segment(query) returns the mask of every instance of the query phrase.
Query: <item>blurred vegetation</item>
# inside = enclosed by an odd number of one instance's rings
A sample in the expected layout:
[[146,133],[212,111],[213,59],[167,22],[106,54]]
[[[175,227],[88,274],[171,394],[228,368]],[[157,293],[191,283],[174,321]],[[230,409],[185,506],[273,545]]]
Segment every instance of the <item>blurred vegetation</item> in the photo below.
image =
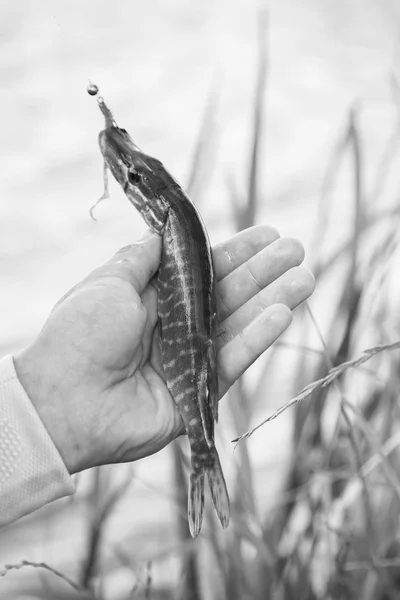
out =
[[[253,417],[254,398],[262,397],[270,379],[286,375],[294,397],[291,459],[284,486],[266,515],[260,509],[255,487],[256,469],[245,438],[236,443],[234,485],[230,486],[232,510],[230,527],[223,533],[211,509],[207,511],[207,525],[197,540],[191,540],[187,524],[187,450],[182,440],[174,442],[175,503],[177,510],[178,543],[168,552],[156,552],[145,563],[137,564],[119,549],[113,566],[103,570],[103,532],[117,502],[121,500],[134,475],[129,470],[126,480],[110,486],[110,470],[96,469],[88,504],[86,559],[82,562],[80,578],[72,580],[48,565],[28,562],[6,566],[2,573],[28,566],[49,571],[60,580],[56,598],[87,598],[101,600],[116,597],[107,591],[104,581],[112,568],[129,570],[134,582],[126,599],[234,600],[239,598],[288,600],[353,599],[395,600],[400,597],[400,439],[398,393],[400,381],[399,324],[393,281],[398,284],[400,203],[397,196],[381,203],[386,178],[393,170],[400,139],[400,125],[392,134],[375,175],[367,190],[359,121],[364,107],[358,102],[349,112],[347,125],[335,147],[327,167],[316,224],[313,256],[317,288],[334,280],[334,292],[329,309],[329,333],[322,334],[309,304],[297,312],[297,343],[278,342],[264,358],[257,383],[243,377],[231,391],[228,405],[239,436],[254,426]],[[246,196],[241,198],[231,184],[232,220],[237,231],[256,224],[260,197],[257,187],[260,157],[265,132],[263,108],[267,84],[267,19],[263,14],[259,21],[259,58],[252,117]],[[335,185],[344,165],[350,165],[353,211],[351,234],[327,253],[322,251],[331,220]],[[212,167],[214,115],[219,85],[214,85],[205,111],[195,151],[188,188],[196,200],[200,198],[205,177]],[[176,576],[176,587],[159,584],[152,575],[157,563],[167,565],[171,555]],[[282,367],[285,352],[296,352],[296,368],[289,371]],[[46,585],[37,597],[54,598],[54,589],[46,596]],[[268,435],[266,423],[254,435]],[[398,89],[393,80],[394,99],[398,106]]]

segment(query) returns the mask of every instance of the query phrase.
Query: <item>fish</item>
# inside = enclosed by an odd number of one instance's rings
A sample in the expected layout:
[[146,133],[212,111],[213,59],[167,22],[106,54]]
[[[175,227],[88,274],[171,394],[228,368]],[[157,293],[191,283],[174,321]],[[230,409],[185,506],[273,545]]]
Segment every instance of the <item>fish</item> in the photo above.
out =
[[[206,475],[213,504],[223,529],[228,527],[230,515],[229,497],[218,453],[214,442],[215,424],[218,419],[218,403],[219,397],[216,346],[217,324],[216,279],[210,242],[204,222],[197,208],[186,192],[159,160],[143,152],[135,143],[126,130],[117,126],[112,113],[102,97],[98,96],[97,101],[105,120],[105,128],[99,133],[99,145],[104,161],[104,193],[98,202],[109,197],[107,176],[109,170],[123,189],[126,196],[139,212],[150,229],[162,236],[161,260],[157,274],[158,296],[158,320],[163,368],[167,387],[181,415],[190,445],[191,453],[188,498],[188,520],[190,532],[194,539],[202,528],[204,501],[204,481]],[[89,92],[92,96],[95,89],[92,83]]]

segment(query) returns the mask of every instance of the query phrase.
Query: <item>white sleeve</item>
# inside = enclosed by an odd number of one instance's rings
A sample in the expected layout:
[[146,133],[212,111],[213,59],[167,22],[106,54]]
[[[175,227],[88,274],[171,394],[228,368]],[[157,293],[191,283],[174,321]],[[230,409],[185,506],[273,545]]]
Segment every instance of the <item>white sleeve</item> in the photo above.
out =
[[6,356],[0,360],[0,528],[52,501],[75,492],[75,487],[58,451],[18,378],[15,370],[12,356]]

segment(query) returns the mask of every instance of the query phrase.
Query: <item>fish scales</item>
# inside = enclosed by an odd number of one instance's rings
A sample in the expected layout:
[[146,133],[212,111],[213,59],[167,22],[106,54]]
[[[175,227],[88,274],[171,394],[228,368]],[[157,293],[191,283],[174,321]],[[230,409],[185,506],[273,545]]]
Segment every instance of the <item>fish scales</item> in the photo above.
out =
[[105,190],[102,198],[108,197],[107,174],[108,168],[122,187],[127,197],[139,211],[149,227],[163,237],[162,256],[158,272],[158,313],[163,365],[168,389],[182,416],[191,448],[191,468],[188,499],[189,528],[195,538],[201,529],[204,503],[204,477],[207,476],[214,506],[223,528],[229,524],[229,499],[217,451],[214,442],[214,423],[218,415],[218,385],[216,353],[214,343],[216,332],[216,285],[210,244],[204,224],[195,206],[183,189],[158,160],[142,152],[136,145],[125,130],[117,126],[112,114],[101,97],[97,100],[105,117],[106,127],[99,135],[99,143],[105,162]]
[[207,409],[207,419],[204,427],[199,406],[199,395],[203,404],[207,407],[208,399],[207,379],[203,376],[211,367],[208,360],[208,350],[215,333],[215,291],[214,274],[211,268],[202,269],[190,268],[190,265],[206,264],[210,265],[209,250],[201,231],[186,236],[185,231],[191,230],[183,224],[193,222],[193,216],[181,202],[177,210],[171,208],[164,232],[163,243],[163,253],[158,277],[161,282],[175,281],[174,291],[171,295],[169,286],[160,285],[159,294],[159,312],[164,370],[166,374],[168,387],[182,415],[192,448],[192,462],[197,462],[195,454],[210,455],[209,449],[213,444],[214,420]]

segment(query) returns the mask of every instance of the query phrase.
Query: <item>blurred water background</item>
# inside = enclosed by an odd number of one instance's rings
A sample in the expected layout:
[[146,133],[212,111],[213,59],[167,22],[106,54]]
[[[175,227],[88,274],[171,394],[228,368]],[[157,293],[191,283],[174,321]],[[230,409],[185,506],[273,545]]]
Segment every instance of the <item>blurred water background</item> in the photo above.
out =
[[[95,100],[86,94],[88,78],[98,85],[120,126],[126,128],[142,148],[161,159],[181,183],[186,182],[211,87],[217,97],[209,151],[212,158],[197,201],[214,244],[236,231],[231,194],[244,198],[250,162],[257,67],[257,25],[260,3],[252,0],[204,0],[198,3],[175,0],[121,1],[1,0],[0,5],[0,154],[0,356],[25,346],[41,327],[54,304],[70,287],[121,247],[134,241],[145,226],[115,183],[111,183],[111,199],[99,205],[94,223],[87,212],[102,192],[102,162],[96,139],[103,122]],[[306,246],[306,265],[314,267],[353,238],[354,195],[352,158],[335,162],[345,146],[352,107],[362,151],[363,185],[367,191],[380,184],[379,202],[369,207],[377,211],[391,210],[398,195],[398,160],[397,156],[400,7],[396,0],[271,0],[260,5],[268,10],[267,46],[268,52],[267,78],[259,169],[257,223],[271,223],[285,236],[295,236]],[[45,562],[79,582],[88,551],[91,508],[104,499],[105,491],[131,478],[132,484],[106,522],[96,568],[95,591],[99,598],[173,597],[179,578],[178,525],[182,505],[177,504],[172,451],[168,449],[131,467],[112,467],[80,476],[78,496],[56,502],[0,532],[0,566],[25,560]],[[277,500],[293,457],[293,413],[289,412],[259,432],[248,443],[258,515],[265,516]],[[51,574],[27,568],[0,579],[0,598],[49,598],[86,597]],[[253,425],[300,390],[293,387],[299,356],[290,349],[278,360],[249,421]],[[344,269],[340,262],[333,276],[321,283],[310,305],[324,334],[336,317]],[[223,461],[229,479],[234,478],[237,461],[229,441],[241,432],[225,408],[221,419],[225,449]],[[220,575],[205,550],[203,558],[210,581],[193,598],[223,598]],[[263,546],[249,539],[240,560],[260,561]],[[303,326],[307,317],[302,313],[285,339],[287,344],[305,337]],[[330,218],[320,219],[324,183],[333,171],[324,205]],[[398,333],[398,319],[383,323],[381,332]],[[246,380],[250,391],[260,385],[260,372]],[[307,334],[308,343],[322,349],[316,331]],[[317,598],[318,581],[302,597]],[[376,179],[389,151],[391,163]],[[206,548],[210,527],[198,545]],[[153,586],[153,596],[143,588],[150,579]],[[398,298],[398,288],[391,289],[393,304]]]

